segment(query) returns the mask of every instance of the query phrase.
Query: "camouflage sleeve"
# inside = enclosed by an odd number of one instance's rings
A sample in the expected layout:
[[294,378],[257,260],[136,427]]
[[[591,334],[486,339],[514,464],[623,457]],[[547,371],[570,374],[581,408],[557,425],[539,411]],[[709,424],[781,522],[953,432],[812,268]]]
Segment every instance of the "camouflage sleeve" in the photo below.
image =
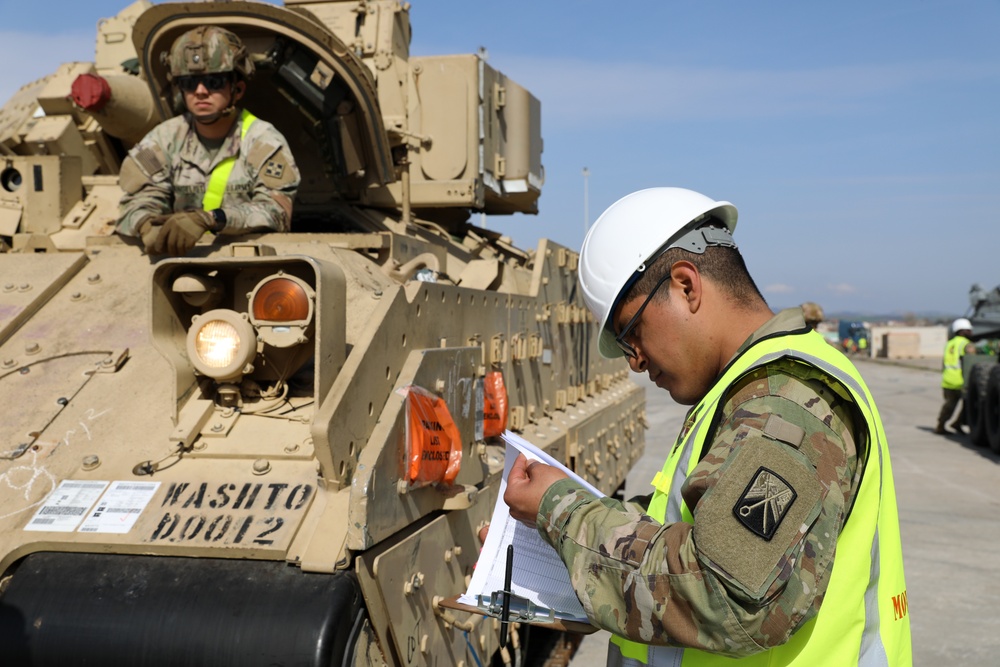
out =
[[162,125],[154,129],[138,144],[131,149],[122,164],[119,176],[119,183],[123,191],[123,196],[119,204],[119,216],[116,228],[118,233],[128,236],[138,236],[137,225],[146,216],[173,213],[173,191],[170,165],[165,144],[160,138]]
[[247,137],[247,145],[240,151],[247,156],[245,166],[253,182],[253,189],[248,201],[233,204],[225,203],[223,207],[227,218],[224,234],[241,234],[254,230],[289,231],[292,212],[292,204],[300,182],[300,176],[292,154],[283,136],[272,125],[256,121]]
[[[710,449],[686,481],[681,491],[694,516],[694,525],[681,522],[661,525],[634,506],[592,496],[567,479],[551,486],[544,497],[537,518],[539,532],[561,554],[577,594],[594,625],[639,642],[691,647],[732,656],[745,656],[785,642],[796,629],[817,612],[826,589],[838,535],[857,484],[851,407],[816,378],[789,376],[770,368],[764,380],[732,389]],[[738,510],[749,502],[761,469],[779,471],[776,477],[797,495],[769,541],[757,532],[769,525],[741,525]]]

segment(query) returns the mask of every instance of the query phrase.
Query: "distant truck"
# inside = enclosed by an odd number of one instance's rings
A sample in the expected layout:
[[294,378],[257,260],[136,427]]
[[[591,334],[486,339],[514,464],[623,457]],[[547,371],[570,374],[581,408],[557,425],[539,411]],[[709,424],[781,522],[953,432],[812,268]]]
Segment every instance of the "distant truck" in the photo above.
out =
[[863,352],[867,353],[871,337],[870,332],[862,321],[840,320],[838,330],[838,339],[845,352]]
[[[963,369],[965,380],[965,414],[973,443],[979,446],[989,446],[995,453],[1000,453],[1000,366],[997,355],[975,354],[963,357]],[[975,283],[970,289],[969,297],[971,313],[968,317],[974,327],[971,338],[974,342],[1000,338],[1000,285],[988,291]]]

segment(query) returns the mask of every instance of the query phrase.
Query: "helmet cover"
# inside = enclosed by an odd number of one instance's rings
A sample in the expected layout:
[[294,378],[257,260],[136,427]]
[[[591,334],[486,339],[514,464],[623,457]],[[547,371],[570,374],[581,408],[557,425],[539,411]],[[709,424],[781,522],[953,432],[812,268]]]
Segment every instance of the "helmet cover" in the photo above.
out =
[[237,35],[228,30],[215,26],[201,26],[184,33],[176,39],[172,46],[168,57],[169,65],[169,78],[172,82],[181,76],[235,72],[245,79],[249,79],[253,72],[253,65],[246,49]]

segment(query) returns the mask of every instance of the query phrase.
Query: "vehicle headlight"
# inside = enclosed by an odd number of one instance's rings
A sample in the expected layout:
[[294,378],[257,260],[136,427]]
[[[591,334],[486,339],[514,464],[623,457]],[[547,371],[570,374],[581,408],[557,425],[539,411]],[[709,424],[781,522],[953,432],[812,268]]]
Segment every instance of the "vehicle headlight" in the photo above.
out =
[[256,334],[246,315],[225,309],[216,309],[199,316],[194,317],[187,336],[187,346],[188,356],[195,369],[201,374],[221,381],[236,379],[250,370],[249,366],[257,353]]

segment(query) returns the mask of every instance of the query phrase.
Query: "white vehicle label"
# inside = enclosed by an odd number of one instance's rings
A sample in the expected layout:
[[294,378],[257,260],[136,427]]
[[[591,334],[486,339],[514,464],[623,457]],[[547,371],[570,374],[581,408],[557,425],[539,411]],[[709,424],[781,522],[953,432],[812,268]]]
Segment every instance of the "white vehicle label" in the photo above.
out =
[[159,487],[161,482],[152,482],[114,481],[88,515],[77,531],[83,533],[111,533],[124,534],[129,532]]
[[108,481],[92,481],[64,480],[48,497],[23,530],[32,531],[65,532],[74,531],[108,485]]

